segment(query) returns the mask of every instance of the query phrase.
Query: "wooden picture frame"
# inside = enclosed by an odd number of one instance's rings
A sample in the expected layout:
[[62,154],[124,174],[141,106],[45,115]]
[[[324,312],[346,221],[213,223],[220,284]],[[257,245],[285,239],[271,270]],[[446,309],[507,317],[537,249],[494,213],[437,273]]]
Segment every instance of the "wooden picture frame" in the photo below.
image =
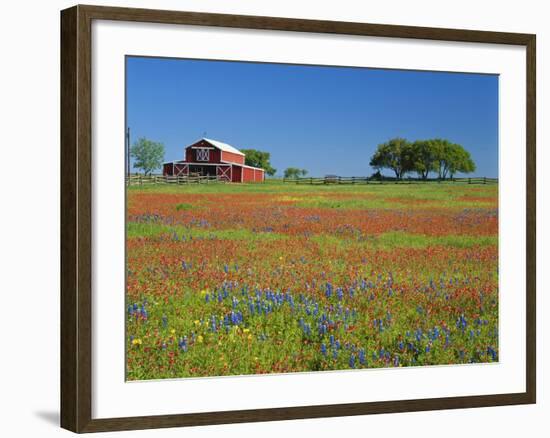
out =
[[[78,6],[61,11],[61,427],[76,432],[90,432],[298,419],[508,405],[536,403],[536,337],[535,232],[536,204],[535,141],[536,81],[535,77],[536,37],[530,34],[510,33],[297,19],[90,6]],[[526,391],[521,393],[374,402],[170,415],[92,419],[92,274],[91,270],[92,224],[92,158],[91,154],[92,108],[91,73],[92,69],[91,30],[92,20],[107,20],[302,32],[497,44],[525,46],[526,50],[526,68],[527,87],[525,91],[526,107],[527,183],[526,288]]]

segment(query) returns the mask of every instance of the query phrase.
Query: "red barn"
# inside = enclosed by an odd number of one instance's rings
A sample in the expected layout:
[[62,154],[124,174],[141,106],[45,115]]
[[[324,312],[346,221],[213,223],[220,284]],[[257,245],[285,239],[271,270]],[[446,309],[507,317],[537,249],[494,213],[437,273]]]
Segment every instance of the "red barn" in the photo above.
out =
[[211,176],[215,176],[220,179],[232,182],[260,182],[264,181],[264,170],[260,168],[245,165],[245,155],[234,147],[228,144],[214,140],[203,138],[185,148],[185,159],[163,163],[163,175],[168,176],[186,176],[190,175]]

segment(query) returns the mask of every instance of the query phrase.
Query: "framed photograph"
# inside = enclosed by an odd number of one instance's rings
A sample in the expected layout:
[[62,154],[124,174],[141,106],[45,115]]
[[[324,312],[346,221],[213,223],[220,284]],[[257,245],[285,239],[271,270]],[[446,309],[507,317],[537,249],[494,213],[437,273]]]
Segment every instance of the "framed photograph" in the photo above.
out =
[[77,433],[535,403],[535,35],[436,28],[88,6],[76,6],[61,12],[61,426]]

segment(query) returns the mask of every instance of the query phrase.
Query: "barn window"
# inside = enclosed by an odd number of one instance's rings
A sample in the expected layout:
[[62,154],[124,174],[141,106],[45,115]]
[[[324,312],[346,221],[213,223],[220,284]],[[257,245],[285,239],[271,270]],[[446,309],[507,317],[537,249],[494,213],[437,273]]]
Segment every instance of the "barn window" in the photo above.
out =
[[209,161],[209,149],[197,149],[196,152],[196,157],[197,161]]

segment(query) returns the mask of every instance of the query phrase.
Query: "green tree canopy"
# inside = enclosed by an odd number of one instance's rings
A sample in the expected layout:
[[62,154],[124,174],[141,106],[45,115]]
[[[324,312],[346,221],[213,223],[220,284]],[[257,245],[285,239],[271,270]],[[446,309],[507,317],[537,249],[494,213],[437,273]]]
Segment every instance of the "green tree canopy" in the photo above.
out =
[[468,151],[465,150],[461,145],[453,143],[445,139],[434,139],[430,141],[433,145],[435,153],[435,164],[436,170],[440,179],[445,179],[449,176],[453,176],[456,172],[465,173],[470,173],[475,171],[476,167]]
[[135,168],[143,170],[145,175],[151,174],[152,171],[160,168],[164,159],[164,152],[165,152],[163,143],[152,141],[142,137],[135,142],[131,148],[130,155],[135,160],[133,166]]
[[448,169],[449,175],[452,179],[455,173],[470,173],[476,171],[476,166],[469,152],[459,145],[453,145],[456,147],[453,161],[449,165]]
[[241,149],[241,152],[245,154],[245,164],[250,166],[257,167],[264,169],[267,175],[272,176],[276,173],[276,169],[271,166],[270,161],[270,153],[253,149]]
[[412,164],[412,144],[403,138],[394,138],[385,143],[379,144],[376,151],[371,159],[370,164],[375,169],[380,170],[385,168],[393,171],[397,179],[401,179],[405,174],[413,169]]
[[284,177],[287,178],[297,178],[301,176],[306,176],[309,172],[305,169],[301,169],[293,167],[290,167],[284,170]]
[[458,144],[453,143],[448,140],[439,138],[424,140],[417,140],[413,144],[402,138],[394,138],[385,143],[380,144],[371,159],[370,165],[377,170],[388,169],[393,171],[397,179],[401,179],[407,172],[414,171],[424,180],[428,178],[430,172],[437,172],[439,179],[445,179],[449,176],[453,177],[455,173],[471,173],[477,168],[468,151]]
[[421,178],[425,180],[428,178],[430,172],[436,170],[436,149],[434,143],[430,140],[418,140],[411,145],[411,149],[409,153],[409,157],[412,170],[418,173]]

